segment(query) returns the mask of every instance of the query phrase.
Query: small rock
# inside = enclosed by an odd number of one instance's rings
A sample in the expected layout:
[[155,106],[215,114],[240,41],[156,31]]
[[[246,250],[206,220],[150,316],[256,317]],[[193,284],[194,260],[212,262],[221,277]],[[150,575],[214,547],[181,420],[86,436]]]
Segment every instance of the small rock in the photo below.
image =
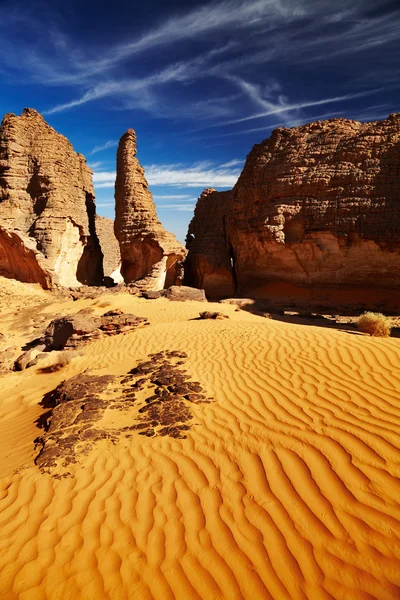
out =
[[217,320],[228,319],[229,317],[230,316],[220,312],[215,312],[205,311],[200,313],[200,319],[212,319]]
[[166,292],[166,296],[169,300],[174,301],[192,301],[207,302],[204,290],[187,286],[171,286]]

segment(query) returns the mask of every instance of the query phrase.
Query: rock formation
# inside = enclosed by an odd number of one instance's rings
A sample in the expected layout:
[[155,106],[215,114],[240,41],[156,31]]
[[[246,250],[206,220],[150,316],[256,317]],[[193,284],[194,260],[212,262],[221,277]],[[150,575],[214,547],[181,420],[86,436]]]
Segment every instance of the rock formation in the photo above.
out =
[[221,298],[235,295],[235,284],[231,257],[226,232],[226,214],[232,198],[232,192],[217,192],[212,188],[207,188],[201,195],[196,205],[194,216],[189,226],[187,245],[189,252],[185,262],[185,278],[188,285],[204,289],[210,298]]
[[121,273],[126,283],[143,280],[142,288],[157,290],[180,282],[181,263],[187,252],[172,233],[166,232],[157,217],[155,206],[144,175],[144,171],[136,157],[136,136],[134,130],[130,129],[121,138],[117,154],[117,174],[115,188],[116,211],[115,228],[115,234],[120,244],[121,258]]
[[120,272],[121,264],[121,258],[118,240],[116,238],[114,232],[114,221],[106,217],[96,215],[96,231],[100,244],[103,255],[103,266],[104,276],[111,279],[116,283],[124,282]]
[[400,113],[380,122],[366,123],[343,119],[320,121],[289,129],[277,128],[268,139],[252,148],[238,182],[231,192],[224,193],[208,192],[200,198],[188,234],[187,284],[204,287],[208,296],[221,297],[231,295],[230,286],[234,286],[236,295],[268,299],[273,305],[319,307],[374,307],[389,310],[400,310]]
[[0,274],[27,282],[38,282],[49,288],[52,282],[67,286],[77,286],[81,283],[100,284],[102,279],[102,257],[95,227],[95,208],[92,175],[83,156],[75,152],[68,140],[50,127],[39,113],[32,109],[25,109],[20,117],[10,113],[4,116],[0,130]]

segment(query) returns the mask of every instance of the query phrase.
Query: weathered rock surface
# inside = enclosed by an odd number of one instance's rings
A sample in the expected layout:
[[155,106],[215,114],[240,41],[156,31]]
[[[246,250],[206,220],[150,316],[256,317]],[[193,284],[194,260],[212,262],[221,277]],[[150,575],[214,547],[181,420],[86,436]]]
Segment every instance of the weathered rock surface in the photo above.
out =
[[59,350],[75,348],[83,343],[108,335],[113,335],[134,330],[138,327],[149,324],[147,319],[123,312],[118,309],[109,311],[99,317],[84,309],[75,314],[55,319],[51,321],[44,333],[41,341],[44,345],[46,351]]
[[157,217],[155,205],[144,174],[144,170],[136,157],[136,136],[134,130],[130,129],[121,138],[117,154],[117,173],[115,189],[116,210],[115,233],[120,245],[121,257],[121,273],[126,283],[142,280],[141,289],[146,290],[158,290],[179,282],[182,276],[181,263],[186,254],[186,250],[176,239],[174,235],[166,231]]
[[121,267],[121,255],[118,241],[115,236],[114,229],[114,221],[106,217],[96,215],[96,231],[100,244],[103,255],[103,266],[104,276],[112,279],[117,284],[123,282],[123,278],[120,271]]
[[44,287],[49,287],[52,282],[67,286],[76,286],[82,283],[99,284],[102,279],[102,257],[95,227],[95,207],[92,174],[83,156],[75,152],[69,141],[48,125],[40,114],[32,109],[25,109],[20,117],[10,113],[5,116],[0,127],[0,274],[27,282],[38,282]]
[[[201,384],[191,380],[187,373],[179,368],[185,361],[187,354],[176,350],[149,355],[148,360],[139,364],[127,373],[118,377],[106,375],[100,376],[85,374],[79,374],[61,383],[51,394],[46,396],[46,406],[50,408],[49,413],[40,421],[45,433],[35,440],[36,457],[35,462],[41,470],[53,473],[55,467],[67,468],[70,464],[77,463],[82,455],[87,454],[96,442],[107,439],[117,442],[120,438],[141,435],[148,437],[165,436],[182,439],[186,438],[186,432],[191,429],[193,417],[192,404],[209,404],[213,399],[207,397]],[[68,472],[64,471],[54,476],[68,476]],[[108,416],[107,420],[102,419],[107,410]],[[115,420],[111,416],[115,412]]]
[[208,302],[203,289],[192,288],[188,286],[172,286],[166,290],[163,295],[168,299],[172,301],[189,301]]
[[219,312],[205,311],[200,313],[199,317],[201,320],[205,320],[209,319],[214,320],[220,320],[229,319],[229,315]]
[[226,217],[229,205],[232,199],[232,192],[218,192],[212,188],[207,188],[201,195],[196,205],[194,216],[189,226],[187,240],[188,255],[185,262],[185,284],[205,289],[210,298],[220,298],[234,295],[236,290],[232,261],[231,250],[227,239],[226,224]]
[[[383,310],[400,310],[400,113],[380,122],[364,123],[343,119],[321,121],[290,129],[278,128],[268,139],[254,147],[248,157],[243,171],[232,192],[220,194],[213,192],[200,197],[189,231],[187,246],[189,250],[186,281],[192,285],[204,287],[209,298],[237,295],[268,299],[273,305],[317,307],[373,307]],[[230,293],[227,283],[234,280],[235,294]]]

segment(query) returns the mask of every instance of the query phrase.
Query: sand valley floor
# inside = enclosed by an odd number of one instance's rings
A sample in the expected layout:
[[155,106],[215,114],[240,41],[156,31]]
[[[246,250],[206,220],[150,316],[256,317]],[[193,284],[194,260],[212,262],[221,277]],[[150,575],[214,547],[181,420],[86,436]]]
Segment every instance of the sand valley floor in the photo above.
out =
[[[400,339],[377,339],[342,330],[281,322],[236,309],[231,305],[146,300],[126,294],[108,294],[92,300],[54,300],[49,293],[34,290],[28,300],[15,290],[2,296],[1,329],[9,344],[22,345],[57,313],[68,314],[90,306],[97,315],[114,307],[147,318],[151,324],[132,332],[102,339],[85,344],[62,369],[52,372],[36,367],[0,375],[0,598],[7,600],[152,600],[194,599],[222,600],[329,600],[394,600],[400,597]],[[42,434],[47,412],[46,398],[61,382],[78,374],[116,377],[119,383],[103,397],[116,405],[105,409],[94,427],[108,435],[92,442],[84,439],[73,448],[74,461],[59,460],[47,469],[35,464],[38,452],[33,441]],[[173,366],[203,390],[207,402],[186,402],[176,418],[186,426],[175,436],[158,428],[130,428],[142,420],[137,406],[146,406],[144,396],[122,407],[131,380],[126,374],[140,364],[156,361],[150,355],[177,352],[186,357]],[[197,320],[204,309],[226,312],[227,320]]]

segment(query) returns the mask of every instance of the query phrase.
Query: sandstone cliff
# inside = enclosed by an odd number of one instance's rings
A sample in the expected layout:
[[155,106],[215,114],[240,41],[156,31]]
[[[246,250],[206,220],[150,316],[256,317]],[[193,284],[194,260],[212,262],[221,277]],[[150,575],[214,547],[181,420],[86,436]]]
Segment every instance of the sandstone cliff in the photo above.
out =
[[[69,141],[50,127],[39,113],[32,109],[25,109],[20,117],[10,113],[5,116],[0,127],[0,241],[1,247],[0,274],[30,282],[39,282],[46,287],[54,283],[67,286],[86,284],[100,284],[102,279],[102,256],[95,228],[95,206],[91,172],[83,156],[75,152]],[[20,242],[14,243],[18,237]]]
[[120,271],[121,263],[121,258],[118,240],[116,239],[114,231],[114,221],[106,217],[96,215],[96,231],[100,244],[103,255],[103,266],[104,276],[113,279],[114,283],[119,283],[123,281]]
[[232,259],[226,233],[226,215],[228,207],[232,199],[232,192],[218,192],[210,187],[202,193],[196,205],[194,216],[189,226],[187,240],[188,255],[185,262],[186,284],[206,290],[209,297],[227,297],[235,295],[236,288],[232,266]]
[[[292,129],[278,128],[268,139],[254,147],[248,157],[243,171],[234,189],[227,195],[214,193],[206,199],[201,198],[189,229],[187,278],[193,286],[202,283],[208,294],[217,297],[225,296],[226,281],[234,278],[237,295],[268,299],[276,305],[290,305],[314,307],[362,306],[396,310],[400,309],[400,113],[380,122],[364,123],[343,119],[316,122]],[[217,224],[213,223],[211,232],[206,229],[210,219],[210,210],[218,213]],[[213,242],[208,244],[207,236],[212,236]]]
[[136,157],[136,136],[134,130],[130,129],[121,137],[117,154],[117,174],[115,188],[116,211],[115,228],[115,234],[120,244],[121,258],[121,273],[126,283],[142,280],[142,288],[157,290],[178,283],[181,269],[180,264],[186,254],[184,247],[177,241],[174,235],[164,230],[163,226],[157,218],[156,209],[144,175],[144,171]]

